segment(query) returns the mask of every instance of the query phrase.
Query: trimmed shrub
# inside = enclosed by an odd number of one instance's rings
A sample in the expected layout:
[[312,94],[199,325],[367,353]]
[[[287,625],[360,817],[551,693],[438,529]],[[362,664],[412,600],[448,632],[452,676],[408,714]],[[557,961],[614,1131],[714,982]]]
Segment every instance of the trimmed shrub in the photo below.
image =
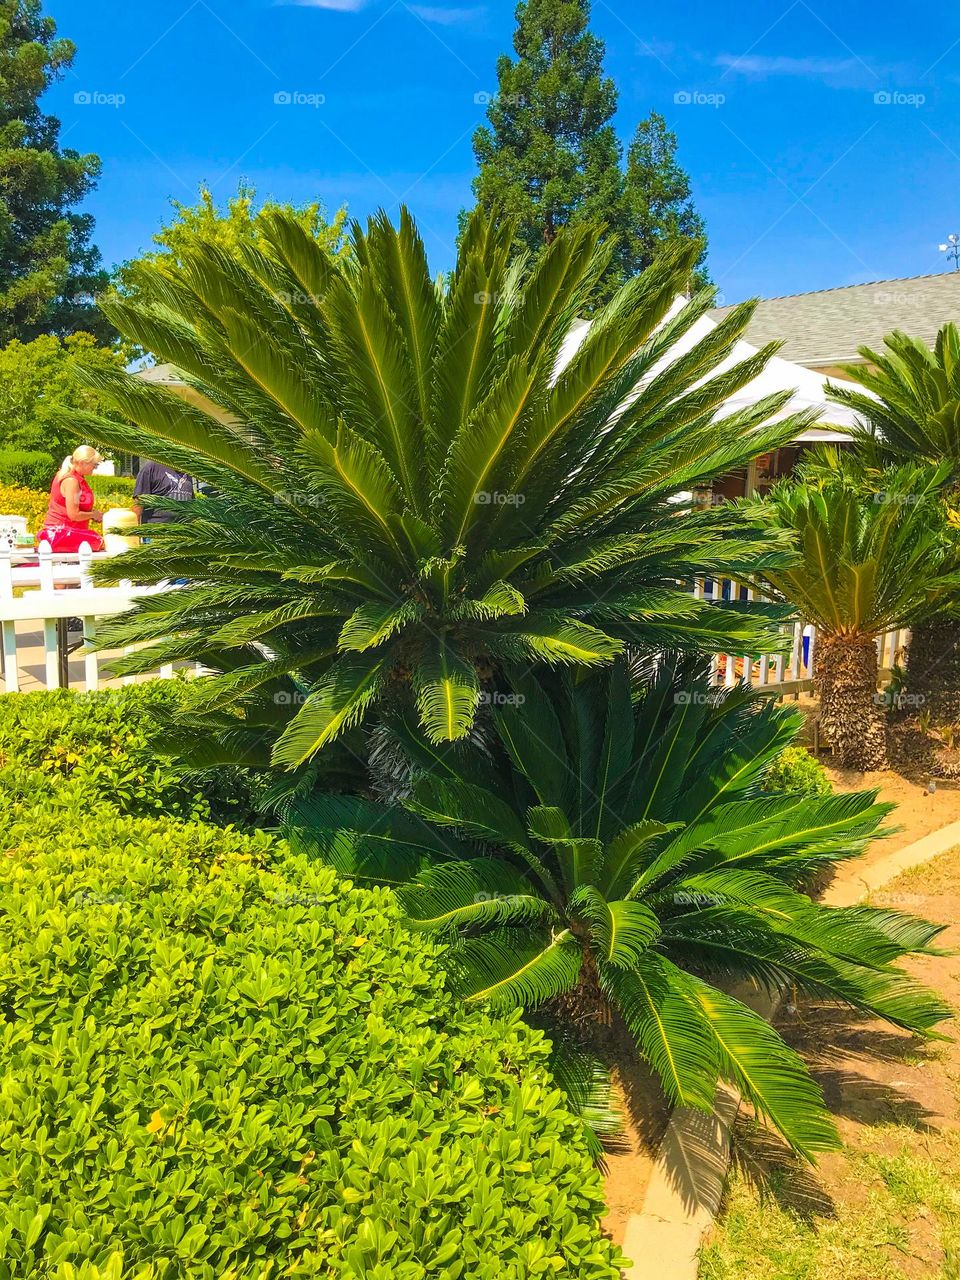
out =
[[337,880],[331,869],[295,856],[262,832],[248,837],[202,825],[101,815],[66,826],[53,815],[28,825],[3,815],[0,895],[0,1277],[21,1280],[122,1275],[141,1280],[260,1280],[268,1275],[373,1280],[576,1280],[615,1280],[623,1259],[599,1231],[603,1187],[576,1122],[546,1072],[547,1043],[518,1019],[465,1011],[444,988],[433,943],[404,929],[389,890],[360,890]]
[[51,454],[39,451],[4,449],[0,451],[0,486],[13,486],[48,492],[51,483],[58,466]]
[[134,477],[124,476],[93,475],[88,480],[99,504],[105,504],[121,506],[129,506],[132,500],[135,481]]
[[0,696],[0,767],[0,792],[6,791],[8,802],[40,811],[51,802],[69,808],[74,792],[85,797],[86,805],[100,800],[115,806],[121,813],[142,816],[162,814],[250,826],[256,824],[255,781],[249,771],[231,766],[190,772],[160,752],[160,716],[171,711],[184,694],[182,681],[156,681],[88,694],[59,690]]
[[833,788],[823,765],[806,748],[794,746],[784,749],[772,763],[764,778],[764,790],[781,793],[797,793],[816,796],[832,795]]
[[29,531],[37,533],[42,526],[49,506],[49,490],[42,492],[21,487],[0,484],[0,515],[18,515],[26,517]]

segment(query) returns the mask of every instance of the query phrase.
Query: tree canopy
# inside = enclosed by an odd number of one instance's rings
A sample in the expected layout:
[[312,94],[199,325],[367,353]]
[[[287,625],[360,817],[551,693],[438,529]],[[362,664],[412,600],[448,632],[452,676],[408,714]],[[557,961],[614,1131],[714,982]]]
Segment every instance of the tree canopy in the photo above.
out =
[[608,273],[608,297],[620,283],[648,267],[659,248],[683,238],[703,244],[691,282],[695,287],[706,283],[704,224],[693,206],[689,177],[676,161],[677,139],[656,111],[639,124],[624,167],[623,148],[613,123],[619,101],[616,83],[604,74],[604,42],[589,30],[590,0],[524,0],[518,5],[513,57],[505,54],[498,61],[498,90],[488,105],[488,122],[474,134],[474,150],[479,169],[473,188],[478,205],[487,211],[498,208],[517,224],[515,249],[537,255],[563,228],[586,222],[603,223],[616,245]]
[[693,203],[689,176],[676,160],[677,136],[668,127],[663,116],[655,111],[639,123],[628,153],[624,184],[624,194],[627,210],[629,270],[634,273],[650,265],[659,249],[665,244],[684,239],[700,241],[704,247],[697,262],[692,283],[695,288],[707,284],[705,226]]
[[58,460],[86,439],[83,427],[72,423],[72,416],[81,411],[104,410],[104,403],[95,391],[81,385],[75,374],[78,364],[103,370],[122,370],[125,362],[122,352],[97,345],[93,335],[78,332],[63,339],[53,334],[44,335],[27,344],[15,339],[0,350],[0,448],[41,450],[51,454]]
[[199,243],[212,244],[231,252],[244,245],[269,253],[271,249],[267,231],[275,214],[282,212],[288,216],[335,259],[348,252],[345,237],[347,212],[344,206],[329,220],[320,202],[297,205],[267,199],[258,203],[256,189],[246,182],[240,182],[236,195],[228,199],[225,208],[218,205],[212,192],[206,184],[200,185],[198,202],[194,206],[172,201],[175,217],[153,237],[156,248],[123,265],[117,273],[117,282],[122,292],[137,290],[139,273],[144,266],[165,271],[182,265],[184,252]]
[[101,169],[99,157],[60,147],[60,121],[40,111],[39,98],[71,66],[76,49],[70,41],[57,37],[55,21],[43,14],[40,0],[0,0],[0,345],[15,338],[27,342],[43,333],[65,335],[86,329],[106,338],[111,332],[92,301],[108,282],[92,239],[92,215],[75,211],[73,207],[94,188]]

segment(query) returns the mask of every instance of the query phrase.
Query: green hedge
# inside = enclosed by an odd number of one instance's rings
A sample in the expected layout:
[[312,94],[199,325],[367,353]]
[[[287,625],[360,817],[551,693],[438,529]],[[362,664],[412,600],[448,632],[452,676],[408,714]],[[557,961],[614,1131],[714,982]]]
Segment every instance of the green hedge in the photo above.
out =
[[258,1280],[278,1276],[382,1280],[525,1280],[529,1277],[614,1280],[622,1259],[597,1228],[603,1192],[581,1132],[546,1073],[544,1040],[517,1019],[463,1011],[444,990],[432,943],[403,929],[391,893],[338,883],[332,870],[296,857],[264,835],[100,813],[74,823],[52,814],[26,821],[4,808],[0,821],[0,1075],[0,1277],[4,1280],[173,1280]]
[[129,505],[132,499],[135,482],[134,477],[122,476],[93,475],[89,478],[89,482],[96,498],[101,502],[106,496],[115,500],[113,505]]
[[0,449],[0,485],[26,488],[48,494],[53,477],[60,464],[47,452],[7,449]]
[[0,696],[0,793],[5,788],[9,802],[40,812],[51,803],[69,808],[74,790],[90,804],[105,800],[123,813],[138,816],[162,814],[206,819],[218,824],[256,825],[257,817],[255,802],[256,780],[245,770],[227,767],[189,774],[160,752],[161,718],[184,695],[182,681],[154,681],[86,695],[62,690]]

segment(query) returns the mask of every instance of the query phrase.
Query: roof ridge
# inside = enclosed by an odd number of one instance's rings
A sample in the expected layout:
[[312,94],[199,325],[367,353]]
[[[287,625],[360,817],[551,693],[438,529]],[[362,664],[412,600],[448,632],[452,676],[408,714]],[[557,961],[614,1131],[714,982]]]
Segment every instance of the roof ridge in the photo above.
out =
[[[767,297],[760,297],[758,302],[763,303],[807,297],[812,297],[822,294],[858,289],[869,288],[881,285],[901,284],[939,278],[949,278],[955,275],[960,276],[960,272],[952,271],[934,272],[913,276],[889,278],[884,279],[830,287],[822,289]],[[717,310],[722,310],[740,304],[726,303],[721,307],[713,308]]]

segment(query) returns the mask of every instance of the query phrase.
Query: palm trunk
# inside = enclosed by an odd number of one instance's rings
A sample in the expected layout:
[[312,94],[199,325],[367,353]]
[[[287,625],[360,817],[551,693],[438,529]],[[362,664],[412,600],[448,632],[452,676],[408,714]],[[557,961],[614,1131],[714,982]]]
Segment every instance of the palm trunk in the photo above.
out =
[[878,656],[874,640],[861,637],[821,636],[817,651],[816,691],[819,697],[821,726],[832,748],[835,763],[840,767],[864,771],[885,768],[887,763],[885,718],[877,698]]
[[911,705],[918,709],[928,711],[935,723],[956,723],[960,718],[960,621],[935,619],[912,628],[907,660],[907,686]]

